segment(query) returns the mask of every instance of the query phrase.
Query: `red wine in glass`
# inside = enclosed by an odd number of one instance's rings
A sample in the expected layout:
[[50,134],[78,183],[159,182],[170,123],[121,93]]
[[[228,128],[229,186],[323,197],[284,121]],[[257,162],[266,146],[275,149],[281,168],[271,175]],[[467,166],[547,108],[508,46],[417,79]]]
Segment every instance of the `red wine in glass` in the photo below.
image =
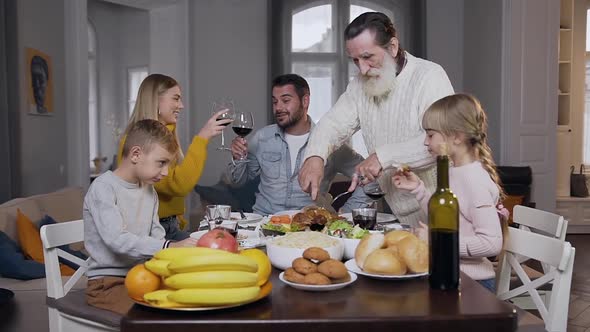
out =
[[235,133],[239,136],[243,138],[250,134],[253,129],[251,128],[239,126],[233,126],[232,128]]
[[[224,117],[223,115],[219,117],[215,120],[219,121],[223,120],[230,119],[229,117]],[[227,126],[232,122],[222,124],[220,125]]]
[[381,191],[382,192],[370,192],[364,193],[370,198],[376,201],[382,198],[385,194],[385,193]]

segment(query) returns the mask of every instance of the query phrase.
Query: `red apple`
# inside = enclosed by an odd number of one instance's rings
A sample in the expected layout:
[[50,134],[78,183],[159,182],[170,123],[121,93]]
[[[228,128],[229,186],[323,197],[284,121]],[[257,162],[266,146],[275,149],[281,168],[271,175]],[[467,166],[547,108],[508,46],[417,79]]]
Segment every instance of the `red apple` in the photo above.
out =
[[209,231],[199,238],[197,242],[197,247],[205,247],[224,250],[231,252],[238,253],[238,243],[236,239],[227,231],[222,228],[217,228]]

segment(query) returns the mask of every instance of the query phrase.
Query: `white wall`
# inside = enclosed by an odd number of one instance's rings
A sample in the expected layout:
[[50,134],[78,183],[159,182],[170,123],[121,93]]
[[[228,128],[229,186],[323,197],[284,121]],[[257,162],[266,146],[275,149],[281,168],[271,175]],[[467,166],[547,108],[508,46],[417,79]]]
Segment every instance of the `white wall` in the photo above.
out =
[[463,15],[464,0],[426,0],[426,58],[441,65],[447,73],[456,92],[463,91],[463,78],[464,72],[463,65],[463,46],[464,20]]
[[[247,1],[225,0],[212,1],[201,0],[189,2],[189,27],[191,99],[191,129],[195,134],[211,115],[211,103],[218,97],[232,97],[238,109],[253,112],[256,129],[267,125],[270,99],[268,76],[269,68],[268,48],[269,20],[267,13],[267,0],[251,0]],[[217,182],[224,167],[230,160],[230,152],[222,152],[214,150],[220,144],[218,139],[213,139],[209,144],[206,167],[199,184],[204,185],[211,185]],[[226,138],[231,139],[235,137],[231,129],[226,129]]]
[[191,131],[191,119],[196,116],[195,112],[191,112],[191,92],[189,67],[188,24],[188,2],[186,0],[179,1],[173,6],[166,7],[150,10],[149,14],[150,18],[150,52],[149,50],[150,61],[149,65],[150,73],[161,73],[175,78],[179,83],[182,89],[182,96],[185,109],[180,115],[177,126],[180,142],[183,150],[185,152],[195,133]]
[[[20,92],[19,117],[20,129],[17,148],[20,152],[21,195],[29,195],[51,191],[67,185],[67,145],[65,100],[64,95],[65,86],[64,73],[65,69],[64,56],[64,0],[47,1],[21,0],[17,2],[18,72],[18,84]],[[52,62],[51,79],[53,86],[53,116],[36,116],[28,114],[27,76],[30,72],[26,60],[26,47],[37,49],[48,55]]]
[[99,90],[98,110],[99,128],[100,135],[99,150],[100,154],[108,158],[106,166],[110,165],[116,152],[118,143],[112,133],[113,129],[107,124],[107,120],[114,115],[121,129],[125,129],[128,120],[127,87],[127,67],[149,66],[149,15],[147,11],[135,9],[95,0],[88,0],[88,15],[97,32],[97,43],[98,51],[97,55]]
[[501,95],[502,25],[502,1],[468,0],[464,4],[463,65],[463,91],[474,94],[481,102],[487,114],[489,126],[488,131],[489,144],[492,148],[494,159],[499,162],[500,139]]

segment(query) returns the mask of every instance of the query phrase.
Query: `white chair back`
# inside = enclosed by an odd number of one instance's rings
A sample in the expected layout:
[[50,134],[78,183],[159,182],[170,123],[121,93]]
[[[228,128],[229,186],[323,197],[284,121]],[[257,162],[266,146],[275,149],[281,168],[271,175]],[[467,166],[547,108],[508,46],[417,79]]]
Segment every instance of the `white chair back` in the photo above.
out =
[[[523,294],[528,293],[544,321],[547,331],[566,331],[571,283],[575,253],[575,248],[568,242],[523,230],[510,227],[505,242],[505,251],[501,260],[498,280],[497,295],[500,300],[507,300]],[[543,276],[532,281],[525,272],[517,258],[519,254],[523,255],[547,264],[552,267]],[[552,282],[550,301],[546,304],[541,298],[536,288]],[[510,290],[510,278],[513,270],[523,284]]]
[[566,236],[567,231],[568,221],[559,215],[545,211],[520,205],[516,205],[513,210],[513,219],[515,223],[519,224],[521,229],[529,230],[536,233],[540,233],[552,237],[557,238],[564,241]]
[[[83,220],[74,220],[76,221],[65,222],[49,225],[42,226],[40,232],[43,248],[46,275],[47,291],[48,297],[56,299],[64,297],[87,271],[88,267],[87,261],[83,260],[58,248],[60,246],[80,242],[84,240],[84,225]],[[50,332],[54,332],[75,331],[79,332],[102,331],[117,331],[117,329],[86,319],[69,315],[54,308],[48,306],[49,320],[49,328]],[[59,257],[62,257],[80,266],[73,275],[63,285],[60,267]]]
[[[84,227],[83,220],[75,220],[77,221],[66,222],[43,226],[40,231],[43,247],[47,284],[47,296],[57,299],[65,296],[78,281],[87,272],[87,262],[58,248],[60,246],[80,242],[84,240]],[[58,257],[62,257],[80,266],[72,276],[71,276],[65,284],[62,284],[62,280]]]

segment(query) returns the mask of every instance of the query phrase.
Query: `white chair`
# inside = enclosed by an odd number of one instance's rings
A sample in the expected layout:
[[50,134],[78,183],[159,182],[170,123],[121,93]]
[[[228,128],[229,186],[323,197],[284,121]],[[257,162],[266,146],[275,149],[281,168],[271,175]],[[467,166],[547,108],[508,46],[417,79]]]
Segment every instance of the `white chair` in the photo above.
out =
[[[54,301],[66,297],[72,288],[85,273],[87,270],[87,262],[64,251],[58,248],[60,246],[80,242],[84,240],[84,227],[83,220],[75,220],[77,221],[66,222],[43,226],[40,230],[41,239],[42,239],[45,264],[48,302]],[[120,329],[88,319],[63,312],[59,309],[48,304],[49,320],[49,327],[51,332],[78,331],[82,332],[87,331],[117,331]],[[80,266],[73,275],[63,285],[58,256],[66,259]],[[86,305],[88,311],[99,310]],[[77,296],[78,302],[81,295]],[[85,306],[84,302],[79,306]]]
[[[498,278],[497,297],[502,300],[508,300],[520,295],[528,293],[544,321],[547,331],[566,331],[568,314],[569,298],[575,253],[575,249],[568,242],[523,230],[510,227],[506,238],[504,254],[501,260]],[[518,260],[518,255],[524,255],[553,267],[541,277],[531,281]],[[542,300],[537,288],[552,281],[550,298],[547,304]],[[511,274],[513,270],[523,284],[513,289],[510,289]]]
[[[541,210],[520,205],[516,205],[513,210],[513,219],[515,223],[519,224],[519,228],[528,231],[541,234],[564,241],[567,234],[568,221],[560,215]],[[550,268],[547,264],[541,264],[543,272],[538,271],[524,263],[523,267],[528,276],[532,278],[537,278],[548,272]],[[535,307],[528,296],[513,299],[513,303],[524,309],[534,309]],[[548,303],[551,293],[548,289],[540,292],[541,297]],[[518,260],[523,263],[530,259],[521,255]]]

